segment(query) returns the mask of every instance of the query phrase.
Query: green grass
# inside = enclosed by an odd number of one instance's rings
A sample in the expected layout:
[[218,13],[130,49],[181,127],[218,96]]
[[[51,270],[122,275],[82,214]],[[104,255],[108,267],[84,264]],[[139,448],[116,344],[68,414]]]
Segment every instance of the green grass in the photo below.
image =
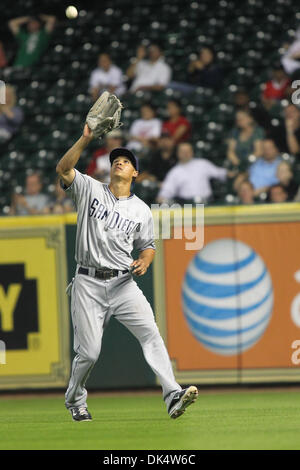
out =
[[300,421],[300,394],[296,391],[276,391],[255,391],[224,393],[200,393],[198,401],[188,409],[184,415],[176,420],[171,420],[166,413],[165,406],[160,396],[156,394],[138,395],[90,396],[88,402],[90,411],[94,418],[92,422],[80,423],[73,422],[63,403],[63,397],[50,397],[0,398],[0,449],[67,449],[130,450],[142,449],[146,450],[245,449],[300,449],[299,431]]

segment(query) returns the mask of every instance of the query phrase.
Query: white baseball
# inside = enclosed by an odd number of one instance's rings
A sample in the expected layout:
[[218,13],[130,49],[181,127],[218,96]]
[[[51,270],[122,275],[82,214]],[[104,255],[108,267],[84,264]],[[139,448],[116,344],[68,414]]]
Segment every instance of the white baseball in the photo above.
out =
[[74,6],[68,6],[65,11],[66,15],[69,19],[73,19],[77,17],[78,15],[78,11],[76,7]]

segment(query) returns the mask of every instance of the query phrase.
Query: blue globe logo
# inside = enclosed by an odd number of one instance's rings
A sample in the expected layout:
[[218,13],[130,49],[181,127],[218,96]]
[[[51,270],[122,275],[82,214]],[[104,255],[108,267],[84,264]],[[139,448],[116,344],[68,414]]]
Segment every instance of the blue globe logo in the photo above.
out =
[[217,354],[224,355],[235,355],[247,350],[256,344],[263,335],[270,321],[273,307],[273,290],[271,277],[261,257],[248,245],[237,240],[224,238],[207,244],[194,258],[189,265],[183,282],[182,295],[183,311],[189,327],[193,335],[204,347]]

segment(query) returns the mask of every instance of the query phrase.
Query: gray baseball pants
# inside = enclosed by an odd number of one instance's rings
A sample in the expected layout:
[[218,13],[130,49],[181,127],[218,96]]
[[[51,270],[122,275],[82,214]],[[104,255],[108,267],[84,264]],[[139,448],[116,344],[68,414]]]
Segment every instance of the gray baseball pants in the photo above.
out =
[[181,390],[180,386],[175,380],[169,356],[156,324],[151,306],[129,273],[107,280],[101,280],[88,275],[76,274],[72,284],[71,297],[71,311],[74,334],[74,349],[76,356],[73,361],[71,375],[68,388],[65,395],[65,404],[68,409],[80,406],[86,406],[87,391],[85,384],[92,369],[100,354],[103,330],[112,315],[127,328],[140,342],[146,361],[158,378],[162,387],[163,397],[168,408],[175,391]]

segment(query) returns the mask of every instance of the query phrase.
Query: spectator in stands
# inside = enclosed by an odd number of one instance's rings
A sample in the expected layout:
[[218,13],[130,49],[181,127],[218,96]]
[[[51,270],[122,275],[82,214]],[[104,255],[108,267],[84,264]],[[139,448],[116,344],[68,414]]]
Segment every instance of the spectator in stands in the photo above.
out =
[[215,61],[214,51],[208,47],[203,47],[200,51],[197,59],[190,62],[187,75],[186,82],[171,81],[169,85],[170,88],[181,91],[183,93],[192,93],[198,86],[215,89],[219,89],[222,83],[223,77],[223,72],[220,66]]
[[157,145],[157,149],[151,152],[149,162],[148,160],[147,169],[138,176],[137,181],[139,182],[144,179],[148,179],[152,181],[156,181],[160,184],[164,179],[168,172],[177,162],[176,152],[174,146],[173,140],[170,135],[167,131],[163,131],[161,136],[158,140]]
[[254,188],[252,184],[249,180],[244,180],[238,185],[237,192],[238,196],[238,200],[240,204],[254,204],[255,202],[255,193]]
[[287,49],[283,55],[281,61],[282,64],[286,73],[290,76],[296,73],[298,74],[298,72],[300,68],[300,26],[297,30],[296,34],[295,39],[293,42]]
[[127,143],[127,147],[134,150],[139,151],[144,148],[148,148],[154,145],[157,141],[160,136],[161,132],[161,127],[162,125],[161,120],[156,117],[156,112],[152,104],[148,103],[144,103],[141,107],[140,111],[141,117],[133,122],[130,128],[129,133],[129,142]]
[[250,155],[254,155],[256,158],[262,156],[262,141],[264,137],[264,130],[258,126],[249,112],[244,110],[241,110],[236,112],[236,126],[230,133],[227,142],[227,159],[236,167],[238,167],[242,170],[247,168],[249,164],[249,159]]
[[181,142],[188,141],[191,137],[191,123],[183,116],[182,111],[182,106],[179,100],[174,99],[170,99],[167,104],[167,111],[169,119],[163,123],[162,130],[168,132],[172,138],[175,145]]
[[291,104],[286,107],[284,111],[285,119],[285,137],[286,145],[288,152],[294,155],[300,154],[300,110],[293,104]]
[[262,152],[262,157],[260,158],[254,163],[249,167],[249,180],[253,185],[255,189],[255,195],[257,196],[264,192],[267,192],[270,186],[280,183],[277,176],[277,172],[278,166],[281,161],[281,157],[275,142],[270,139],[266,139],[263,141]]
[[167,86],[170,81],[171,75],[171,69],[165,62],[161,48],[157,43],[152,43],[147,50],[144,46],[140,45],[137,50],[137,54],[136,56],[127,70],[127,75],[130,80],[133,80],[130,89],[133,94],[139,90],[148,91],[161,91]]
[[210,179],[214,178],[224,182],[227,177],[234,176],[224,168],[219,168],[209,161],[205,159],[194,158],[193,146],[189,143],[179,143],[177,151],[178,163],[168,172],[162,184],[157,198],[157,202],[161,203],[174,200],[181,203],[194,201],[201,203],[209,201],[212,196],[212,189],[210,183]]
[[251,114],[256,123],[261,127],[267,131],[272,127],[271,121],[271,117],[267,111],[260,103],[250,102],[250,96],[244,88],[239,88],[234,95],[234,99],[233,103],[236,111],[245,111]]
[[10,215],[35,215],[49,213],[49,206],[50,200],[47,195],[42,193],[42,183],[40,174],[36,172],[27,176],[26,179],[25,194],[19,194],[15,193],[12,198],[12,202],[10,210]]
[[[10,29],[16,38],[19,45],[19,48],[13,65],[25,67],[36,64],[45,50],[49,42],[50,36],[54,28],[56,19],[55,16],[45,15],[42,14],[37,17],[21,17],[10,20],[8,24]],[[26,24],[27,28],[27,31],[23,30],[22,26]],[[42,22],[46,23],[42,28]]]
[[269,133],[269,137],[273,139],[276,143],[281,152],[289,153],[295,156],[300,156],[300,110],[297,106],[293,104],[288,104],[284,109],[283,118],[284,116],[283,122],[279,125],[274,126]]
[[188,81],[196,86],[209,87],[207,88],[219,89],[222,83],[223,77],[223,73],[221,68],[215,60],[215,56],[214,52],[211,47],[203,47],[200,51],[197,59],[189,63],[188,70]]
[[6,54],[5,53],[3,44],[0,40],[0,68],[5,68],[7,64]]
[[277,169],[277,177],[280,183],[285,189],[288,195],[288,201],[293,201],[295,198],[298,191],[299,187],[298,183],[295,181],[291,166],[287,161],[281,161],[278,166]]
[[283,185],[279,184],[275,184],[270,187],[268,193],[268,201],[272,203],[280,203],[287,202],[288,200],[288,193],[286,189]]
[[123,77],[121,69],[112,63],[110,55],[106,53],[101,53],[98,58],[98,66],[91,74],[89,81],[89,88],[93,101],[96,101],[99,96],[102,92],[106,90],[116,95],[121,96],[125,91],[125,87],[123,81]]
[[266,82],[262,96],[262,102],[264,106],[267,110],[270,110],[278,100],[281,100],[289,96],[290,90],[290,79],[286,74],[283,68],[279,65],[273,68],[272,73],[272,78]]
[[111,166],[109,158],[109,155],[112,150],[116,148],[122,147],[123,137],[122,132],[117,129],[112,131],[106,135],[105,146],[98,149],[93,153],[91,161],[87,168],[87,174],[100,181],[106,183],[110,183],[110,174]]
[[61,185],[60,179],[58,176],[55,183],[55,188],[54,195],[50,198],[49,205],[49,210],[51,213],[58,214],[62,214],[66,213],[73,212],[75,211],[75,207],[72,199],[68,197],[67,193],[64,190]]
[[15,89],[11,85],[7,84],[5,88],[5,104],[0,104],[0,143],[3,143],[9,140],[13,135],[17,133],[23,121],[23,113],[20,107],[16,106],[16,96]]

